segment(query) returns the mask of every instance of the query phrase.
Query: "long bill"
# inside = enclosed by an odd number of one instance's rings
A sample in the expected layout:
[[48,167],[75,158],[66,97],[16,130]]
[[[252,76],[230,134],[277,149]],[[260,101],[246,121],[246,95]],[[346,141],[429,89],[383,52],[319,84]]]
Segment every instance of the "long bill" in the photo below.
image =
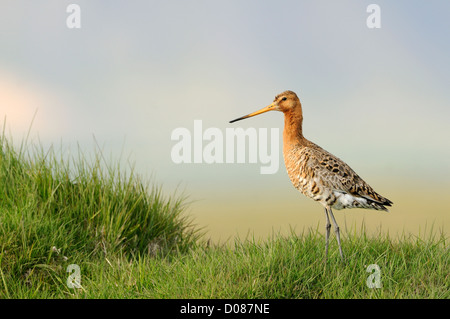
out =
[[229,122],[230,123],[232,123],[241,120],[258,115],[269,111],[275,110],[275,103],[273,103],[257,111],[244,116],[240,117]]

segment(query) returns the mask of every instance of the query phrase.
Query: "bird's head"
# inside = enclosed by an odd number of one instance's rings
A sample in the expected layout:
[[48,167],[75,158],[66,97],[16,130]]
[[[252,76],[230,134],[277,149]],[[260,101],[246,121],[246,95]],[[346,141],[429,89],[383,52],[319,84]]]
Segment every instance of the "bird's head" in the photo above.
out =
[[241,117],[230,121],[231,123],[261,114],[270,111],[280,111],[284,113],[291,111],[300,106],[301,106],[299,99],[296,94],[292,91],[286,91],[279,94],[275,97],[273,103],[257,111]]

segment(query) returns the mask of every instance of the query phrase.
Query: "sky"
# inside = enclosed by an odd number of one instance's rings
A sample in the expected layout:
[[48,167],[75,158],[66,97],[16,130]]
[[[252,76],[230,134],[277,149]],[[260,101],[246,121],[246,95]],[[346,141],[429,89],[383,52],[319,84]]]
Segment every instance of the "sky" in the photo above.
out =
[[[11,0],[0,2],[0,114],[2,128],[18,142],[26,136],[31,125],[31,138],[47,147],[58,144],[65,153],[75,152],[79,146],[88,153],[99,147],[111,158],[123,157],[135,164],[135,172],[160,184],[168,195],[180,189],[192,200],[188,212],[212,239],[224,240],[235,235],[269,236],[272,231],[324,227],[323,207],[300,194],[292,187],[285,171],[281,148],[283,114],[272,112],[231,124],[230,120],[257,110],[271,103],[275,95],[285,90],[294,90],[301,100],[304,114],[303,135],[346,162],[377,191],[395,203],[389,214],[372,211],[354,210],[336,213],[338,222],[359,227],[364,221],[371,229],[418,233],[430,224],[448,230],[448,208],[441,204],[450,189],[450,125],[450,40],[449,1],[278,1],[76,1],[44,0],[38,1]],[[225,136],[226,129],[279,129],[279,169],[273,174],[260,174],[261,163],[175,163],[171,155],[177,140],[172,140],[172,132],[180,128],[191,133],[193,142],[195,120],[202,122],[202,132],[211,127]],[[380,28],[367,28],[368,6],[374,2],[380,9]],[[66,21],[74,11],[66,10],[71,3],[79,4],[80,28],[69,28]]]

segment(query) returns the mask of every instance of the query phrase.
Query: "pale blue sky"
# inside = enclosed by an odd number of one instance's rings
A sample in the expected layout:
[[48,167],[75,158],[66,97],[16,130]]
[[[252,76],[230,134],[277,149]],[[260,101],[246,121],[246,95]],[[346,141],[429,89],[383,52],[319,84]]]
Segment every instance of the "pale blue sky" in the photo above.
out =
[[[192,128],[194,119],[202,119],[204,128],[251,127],[283,127],[282,115],[271,113],[233,124],[227,121],[269,105],[275,95],[287,89],[297,92],[303,104],[305,136],[346,161],[363,177],[382,186],[384,182],[414,180],[418,183],[436,182],[449,186],[450,119],[450,1],[444,1],[189,1],[20,1],[1,1],[0,8],[0,83],[1,87],[0,116],[7,118],[8,129],[17,140],[24,135],[37,108],[33,132],[45,145],[62,144],[66,150],[75,149],[78,142],[87,152],[93,149],[93,135],[107,154],[117,158],[122,152],[136,163],[137,172],[146,176],[152,175],[170,191],[181,183],[194,198],[222,199],[228,189],[271,186],[281,189],[290,187],[281,157],[279,174],[271,176],[259,176],[259,164],[196,164],[176,165],[171,162],[170,151],[175,142],[170,139],[171,132],[178,127]],[[75,2],[81,6],[81,29],[71,30],[66,27],[66,6]],[[366,8],[371,2],[381,6],[381,29],[368,29]]]

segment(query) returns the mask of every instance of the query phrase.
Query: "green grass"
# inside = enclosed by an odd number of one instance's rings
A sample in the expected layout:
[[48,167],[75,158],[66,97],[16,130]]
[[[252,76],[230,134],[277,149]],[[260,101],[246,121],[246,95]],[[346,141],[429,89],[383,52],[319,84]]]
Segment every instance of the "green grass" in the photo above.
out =
[[[404,235],[394,240],[385,234],[367,238],[364,231],[342,234],[343,247],[347,262],[341,263],[336,243],[332,236],[328,263],[324,263],[324,236],[316,230],[288,236],[275,235],[263,241],[237,239],[226,245],[211,245],[201,236],[185,213],[186,198],[162,196],[161,188],[142,181],[135,173],[123,174],[119,165],[108,166],[98,151],[91,161],[80,154],[76,159],[64,160],[53,152],[24,143],[17,152],[3,135],[0,140],[0,298],[450,298],[449,260],[448,241],[443,232],[420,237]],[[376,263],[380,268],[381,289],[369,289],[365,283],[369,275],[365,267]],[[69,288],[67,267],[73,263],[80,267],[81,288]]]

